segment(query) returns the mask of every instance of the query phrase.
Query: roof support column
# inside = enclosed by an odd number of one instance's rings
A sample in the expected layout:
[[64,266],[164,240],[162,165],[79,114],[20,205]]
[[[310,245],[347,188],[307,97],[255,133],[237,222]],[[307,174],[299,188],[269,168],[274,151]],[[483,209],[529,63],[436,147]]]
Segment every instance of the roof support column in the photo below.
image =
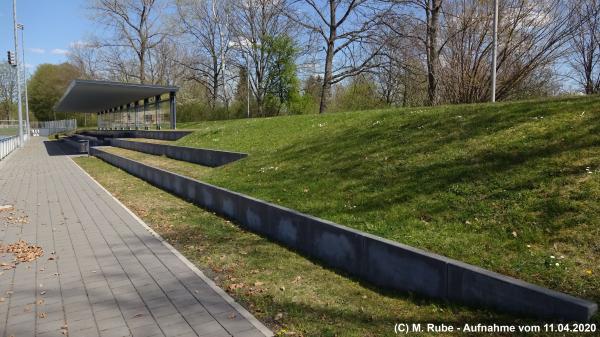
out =
[[139,128],[139,101],[135,101],[134,106],[134,114],[135,120],[134,127],[135,125],[135,130],[138,130]]
[[144,130],[148,130],[146,115],[147,113],[149,102],[149,98],[145,98],[143,101],[143,120]]
[[[126,123],[127,129],[130,129],[130,121],[131,119],[130,114],[131,106],[132,105],[128,104],[124,106],[124,114],[126,114]],[[121,120],[123,120],[123,116],[121,116]],[[126,128],[122,127],[123,130]]]
[[170,112],[170,119],[171,129],[176,129],[176,92],[172,91],[169,96]]
[[122,117],[122,113],[124,109],[124,106],[120,106],[117,112],[116,110],[112,115],[113,115],[112,117],[113,121],[112,125],[114,130],[117,130],[117,116]]
[[159,130],[161,129],[160,122],[160,104],[161,96],[159,95],[158,94],[155,98],[155,105],[156,123],[156,129]]

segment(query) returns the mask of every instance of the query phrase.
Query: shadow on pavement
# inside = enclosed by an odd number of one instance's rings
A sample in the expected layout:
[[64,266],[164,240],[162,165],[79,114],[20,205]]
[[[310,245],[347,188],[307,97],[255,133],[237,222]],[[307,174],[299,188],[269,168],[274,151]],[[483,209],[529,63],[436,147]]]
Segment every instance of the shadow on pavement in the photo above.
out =
[[68,145],[61,141],[52,141],[48,140],[43,142],[48,155],[53,156],[78,155],[82,155],[72,147]]

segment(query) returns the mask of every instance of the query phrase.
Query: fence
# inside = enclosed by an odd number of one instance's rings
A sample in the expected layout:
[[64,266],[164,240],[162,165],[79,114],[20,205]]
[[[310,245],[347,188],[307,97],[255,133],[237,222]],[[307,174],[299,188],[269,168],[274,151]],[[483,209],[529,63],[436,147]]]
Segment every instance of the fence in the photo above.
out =
[[[48,136],[52,134],[63,132],[73,131],[77,129],[77,123],[76,119],[70,119],[68,120],[46,121],[34,121],[30,122],[30,131],[32,136]],[[0,135],[11,136],[18,135],[18,120],[0,120]],[[27,138],[27,127],[24,120],[23,126],[25,138]]]
[[73,131],[77,129],[77,123],[76,119],[70,119],[68,120],[47,121],[39,122],[32,122],[30,128],[33,136],[48,136],[52,134],[63,132]]
[[[18,135],[18,121],[14,120],[0,120],[0,138],[4,137],[8,137]],[[24,126],[23,125],[25,131],[26,129],[24,124]]]
[[18,120],[0,120],[0,128],[14,128],[18,127]]
[[18,147],[18,143],[19,141],[17,136],[6,137],[0,136],[0,160],[1,160]]

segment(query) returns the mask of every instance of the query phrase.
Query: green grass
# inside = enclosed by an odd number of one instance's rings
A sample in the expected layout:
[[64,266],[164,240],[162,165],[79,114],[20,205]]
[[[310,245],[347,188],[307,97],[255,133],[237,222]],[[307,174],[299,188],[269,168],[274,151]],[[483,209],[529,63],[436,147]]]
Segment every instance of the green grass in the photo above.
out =
[[18,127],[11,127],[9,128],[0,128],[0,136],[13,136],[17,135],[18,131]]
[[200,180],[204,179],[211,171],[211,168],[191,163],[171,159],[164,156],[156,156],[121,148],[111,147],[103,147],[102,150],[119,156],[124,157],[152,166]]
[[164,140],[157,139],[137,138],[128,138],[125,140],[130,141],[141,142],[159,144],[163,144],[170,145],[174,144],[174,141]]
[[207,173],[202,180],[292,208],[348,226],[585,298],[600,301],[600,189],[600,96],[507,103],[447,106],[432,108],[396,109],[375,111],[184,124],[179,127],[198,130],[175,143],[182,145],[248,152],[248,158]]
[[[120,200],[221,286],[258,318],[280,336],[347,336],[354,337],[394,336],[393,329],[395,323],[408,322],[437,322],[459,326],[464,323],[491,323],[524,324],[533,322],[437,301],[431,301],[405,294],[386,293],[325,268],[277,244],[244,230],[229,222],[126,173],[94,157],[77,157],[75,161]],[[443,336],[447,334],[423,334],[421,336]]]

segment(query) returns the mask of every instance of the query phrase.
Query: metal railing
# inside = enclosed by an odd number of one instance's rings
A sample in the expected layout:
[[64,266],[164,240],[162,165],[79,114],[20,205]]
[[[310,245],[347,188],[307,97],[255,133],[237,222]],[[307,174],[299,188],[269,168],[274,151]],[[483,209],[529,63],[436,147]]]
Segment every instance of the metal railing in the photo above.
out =
[[65,132],[73,131],[77,129],[77,123],[76,119],[70,119],[68,120],[47,121],[39,122],[32,122],[30,128],[32,136],[47,136],[58,133]]
[[[73,131],[77,129],[77,123],[76,119],[67,119],[69,120],[46,121],[32,121],[29,128],[32,136],[46,136],[57,133],[64,132]],[[0,120],[0,130],[3,130],[5,135],[18,135],[18,120]],[[27,126],[23,123],[23,131],[24,136],[27,136]],[[6,130],[10,130],[10,133]]]
[[18,145],[19,141],[18,136],[14,136],[6,137],[0,136],[0,161],[4,158],[14,150],[18,147]]
[[0,120],[0,128],[9,128],[18,127],[18,120]]
[[30,128],[33,129],[47,130],[47,135],[63,132],[72,131],[77,129],[77,123],[76,119],[71,119],[67,120],[47,121],[40,122],[36,122],[32,123]]

